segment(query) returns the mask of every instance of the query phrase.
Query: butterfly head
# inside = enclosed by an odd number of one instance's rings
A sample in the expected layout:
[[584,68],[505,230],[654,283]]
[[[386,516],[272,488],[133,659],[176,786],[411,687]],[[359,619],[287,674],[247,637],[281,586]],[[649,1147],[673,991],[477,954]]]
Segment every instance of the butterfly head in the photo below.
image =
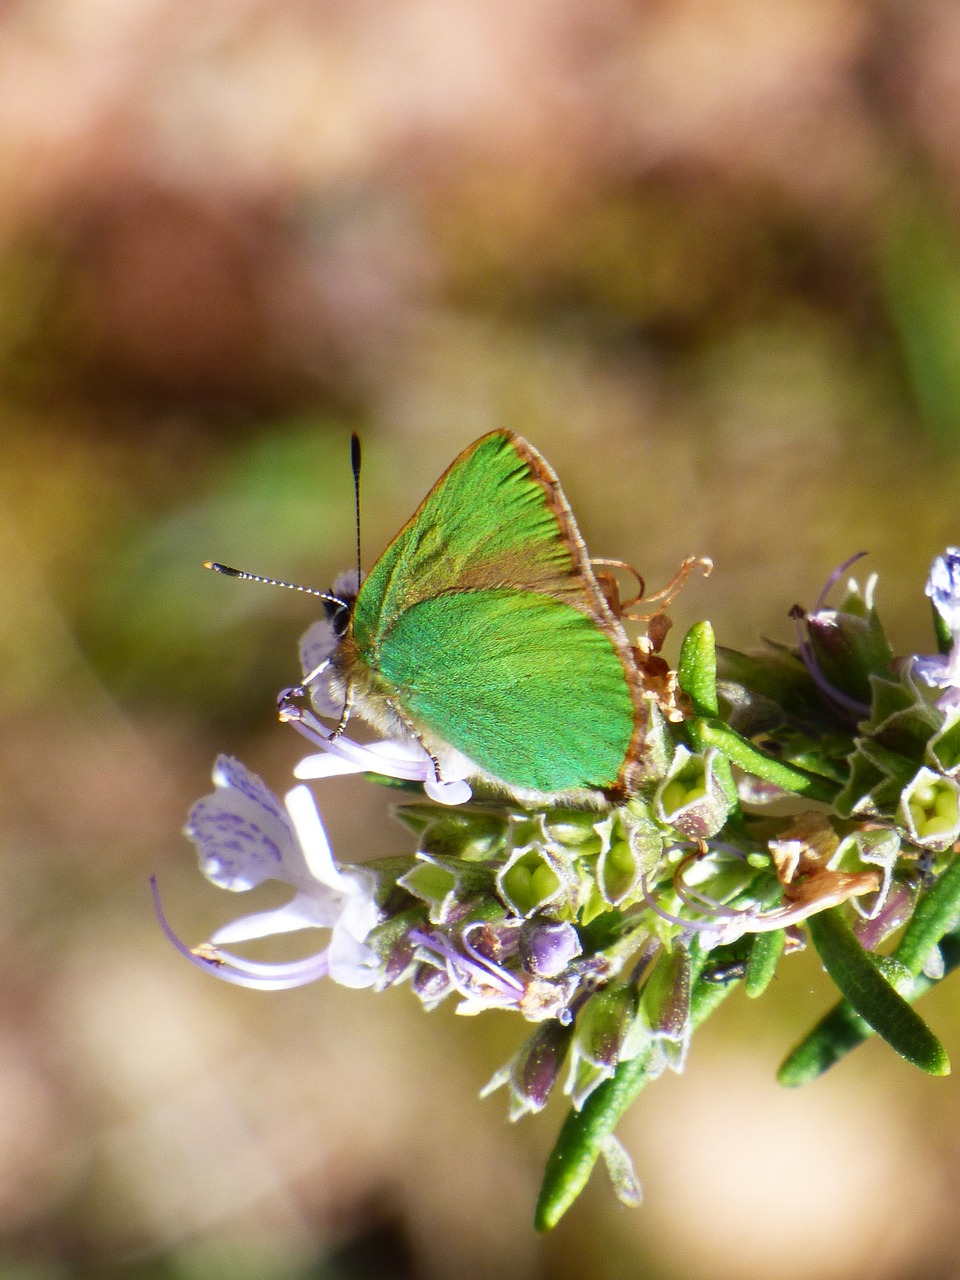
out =
[[339,641],[347,632],[355,603],[359,592],[360,576],[356,569],[343,572],[336,578],[330,591],[323,599],[323,607],[325,619],[320,620],[329,622],[334,637]]
[[322,716],[339,718],[343,710],[346,684],[341,665],[337,660],[337,652],[349,630],[361,578],[355,568],[339,574],[330,591],[322,598],[323,616],[316,620],[303,635],[300,642],[300,658],[305,687],[309,689],[311,701],[317,713]]

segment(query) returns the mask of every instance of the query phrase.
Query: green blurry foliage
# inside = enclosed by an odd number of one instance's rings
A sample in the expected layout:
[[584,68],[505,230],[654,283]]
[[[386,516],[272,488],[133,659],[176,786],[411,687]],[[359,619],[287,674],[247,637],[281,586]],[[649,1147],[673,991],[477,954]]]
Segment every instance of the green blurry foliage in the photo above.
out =
[[895,222],[883,250],[881,270],[886,305],[899,346],[910,391],[923,426],[938,442],[956,449],[960,443],[960,241],[957,218],[941,201],[921,196]]
[[[295,638],[317,614],[317,603],[306,597],[222,578],[203,569],[204,559],[217,559],[259,573],[323,588],[355,559],[355,528],[348,427],[330,420],[300,418],[274,426],[216,461],[189,501],[167,513],[117,528],[113,546],[103,556],[78,624],[86,651],[108,685],[124,698],[170,706],[194,706],[199,713],[238,723],[260,721],[277,688],[299,677]],[[262,705],[251,705],[250,689],[262,690]]]

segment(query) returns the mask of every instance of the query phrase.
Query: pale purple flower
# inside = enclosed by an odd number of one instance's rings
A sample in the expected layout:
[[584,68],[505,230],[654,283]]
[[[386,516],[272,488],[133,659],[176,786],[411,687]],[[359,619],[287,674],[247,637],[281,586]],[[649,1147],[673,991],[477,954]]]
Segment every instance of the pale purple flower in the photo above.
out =
[[470,935],[479,925],[475,922],[462,929],[458,946],[442,931],[411,930],[408,936],[425,955],[444,964],[450,984],[463,997],[455,1012],[474,1016],[487,1008],[516,1009],[530,1022],[556,1018],[565,1025],[573,1019],[569,1006],[579,981],[574,973],[563,974],[550,981],[515,972],[485,955],[473,943]]
[[[216,790],[193,806],[185,830],[199,851],[201,872],[216,885],[234,892],[244,892],[273,879],[291,886],[295,894],[284,906],[240,917],[216,931],[207,943],[192,951],[173,932],[165,919],[154,883],[154,895],[161,926],[174,945],[196,965],[229,982],[265,989],[295,987],[327,975],[347,987],[368,987],[378,979],[379,958],[364,942],[379,915],[373,896],[374,877],[361,867],[341,868],[336,865],[312,795],[304,785],[292,789],[282,805],[257,776],[232,757],[219,756],[213,774]],[[221,944],[251,940],[308,928],[330,929],[330,944],[317,955],[289,963],[254,962],[221,950]]]
[[960,704],[960,549],[948,546],[943,554],[934,559],[925,589],[936,610],[951,633],[953,645],[947,655],[918,655],[913,658],[914,669],[928,685],[945,691],[936,704],[943,711]]

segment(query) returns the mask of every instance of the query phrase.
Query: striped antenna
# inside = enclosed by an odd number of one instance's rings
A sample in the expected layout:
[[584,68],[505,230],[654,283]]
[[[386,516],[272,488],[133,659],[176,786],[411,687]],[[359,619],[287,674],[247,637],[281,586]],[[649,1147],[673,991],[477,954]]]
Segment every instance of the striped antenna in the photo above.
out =
[[250,573],[217,562],[205,561],[203,567],[229,577],[280,587],[311,595],[339,606],[345,609],[349,608],[348,603],[333,594],[302,585]]

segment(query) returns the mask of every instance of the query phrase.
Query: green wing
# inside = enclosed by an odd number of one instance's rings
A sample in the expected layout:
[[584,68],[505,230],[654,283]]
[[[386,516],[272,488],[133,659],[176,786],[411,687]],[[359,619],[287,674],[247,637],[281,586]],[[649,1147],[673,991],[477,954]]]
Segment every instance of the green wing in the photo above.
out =
[[562,600],[526,590],[481,590],[433,597],[405,610],[380,642],[378,668],[395,689],[394,698],[414,722],[425,726],[490,773],[514,786],[548,792],[583,787],[610,787],[616,783],[631,746],[635,725],[634,694],[616,644],[591,618]]
[[479,439],[456,459],[385,552],[362,585],[354,610],[353,633],[360,651],[374,667],[380,640],[404,612],[418,603],[446,593],[504,587],[534,590],[562,599],[609,625],[614,623],[590,569],[583,543],[556,477],[544,459],[527,442],[507,431],[497,431]]

